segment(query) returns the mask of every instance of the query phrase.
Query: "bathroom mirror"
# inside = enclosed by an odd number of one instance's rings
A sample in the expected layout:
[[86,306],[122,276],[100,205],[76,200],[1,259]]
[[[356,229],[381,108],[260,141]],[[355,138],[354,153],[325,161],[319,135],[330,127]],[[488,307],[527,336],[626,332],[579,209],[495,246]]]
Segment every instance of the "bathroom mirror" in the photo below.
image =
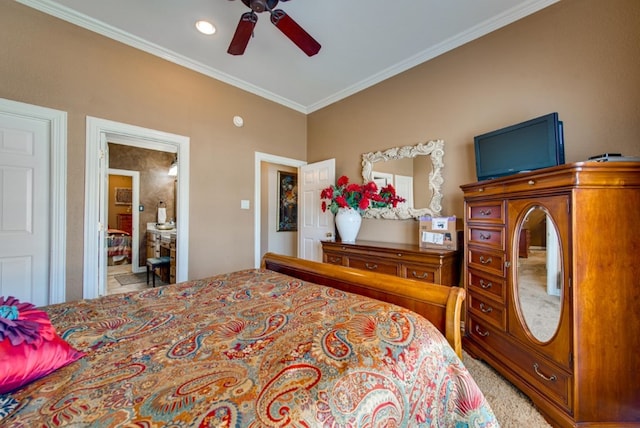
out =
[[392,183],[398,195],[408,200],[395,208],[381,208],[369,209],[362,215],[366,218],[402,219],[415,218],[426,215],[439,216],[442,209],[441,204],[443,179],[442,174],[444,150],[444,140],[431,140],[426,143],[422,143],[412,146],[397,147],[382,151],[366,153],[362,154],[362,174],[364,182],[375,181],[379,188]]
[[563,275],[560,242],[556,227],[546,209],[540,206],[534,206],[529,209],[518,228],[519,232],[516,237],[517,251],[517,265],[515,282],[517,289],[518,302],[523,320],[528,330],[534,338],[541,342],[548,342],[554,335],[560,322],[563,285]]

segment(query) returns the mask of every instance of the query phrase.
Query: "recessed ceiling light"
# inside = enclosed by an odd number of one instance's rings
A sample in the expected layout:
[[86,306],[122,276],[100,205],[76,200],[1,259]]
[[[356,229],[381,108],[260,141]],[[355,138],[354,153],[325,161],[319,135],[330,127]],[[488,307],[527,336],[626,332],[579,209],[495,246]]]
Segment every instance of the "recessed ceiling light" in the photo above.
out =
[[206,35],[211,35],[215,33],[216,32],[216,28],[209,22],[204,20],[200,20],[195,23],[196,28],[202,33]]

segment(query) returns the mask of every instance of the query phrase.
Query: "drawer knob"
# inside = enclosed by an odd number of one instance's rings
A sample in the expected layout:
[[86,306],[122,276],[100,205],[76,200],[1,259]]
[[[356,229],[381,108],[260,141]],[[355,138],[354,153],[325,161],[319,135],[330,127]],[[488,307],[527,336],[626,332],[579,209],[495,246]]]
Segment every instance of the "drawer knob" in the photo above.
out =
[[490,257],[486,259],[485,260],[484,256],[480,256],[479,260],[481,264],[488,264],[492,263],[492,258]]
[[534,185],[535,183],[535,181],[533,180],[529,180],[528,183],[530,185]]
[[475,325],[475,332],[480,336],[485,337],[489,335],[489,331],[481,331],[478,325]]
[[374,270],[378,268],[377,264],[373,263],[365,263],[365,267],[370,270]]
[[554,375],[548,376],[544,374],[539,371],[539,367],[537,363],[534,363],[533,366],[535,373],[542,378],[547,381],[555,382],[557,379],[558,378]]
[[423,274],[419,275],[416,271],[412,271],[411,273],[414,278],[423,279],[427,278],[429,273],[425,272]]
[[492,282],[487,282],[485,283],[483,279],[480,279],[480,284],[481,288],[486,289],[488,289],[492,287]]
[[492,211],[491,209],[481,209],[480,211],[480,215],[484,216],[488,216],[491,215]]
[[487,233],[487,234],[481,232],[479,235],[480,240],[485,240],[483,241],[490,240],[491,238],[491,233]]
[[484,313],[488,313],[492,312],[492,307],[484,304],[485,303],[480,303],[480,310]]

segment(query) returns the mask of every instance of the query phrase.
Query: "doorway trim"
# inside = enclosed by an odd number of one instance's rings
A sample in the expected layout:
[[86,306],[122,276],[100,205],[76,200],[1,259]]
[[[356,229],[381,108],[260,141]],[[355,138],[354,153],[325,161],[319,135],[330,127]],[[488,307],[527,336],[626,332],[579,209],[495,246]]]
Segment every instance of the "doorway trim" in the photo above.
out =
[[298,160],[260,152],[255,152],[254,183],[254,267],[259,269],[262,255],[260,253],[261,227],[260,228],[261,213],[261,188],[262,184],[261,179],[261,163],[266,162],[299,168],[308,163],[305,161]]
[[108,164],[107,140],[133,146],[156,150],[178,153],[180,161],[177,190],[178,196],[177,212],[176,267],[176,282],[186,281],[188,277],[189,195],[189,150],[190,141],[189,137],[164,132],[98,118],[87,116],[86,129],[86,165],[85,188],[84,247],[83,297],[87,299],[97,297],[106,293],[106,253],[104,249],[105,243],[106,215],[105,198]]
[[140,231],[139,224],[139,212],[137,208],[140,204],[139,194],[140,186],[140,172],[129,170],[108,168],[108,176],[114,175],[119,176],[126,176],[131,178],[132,188],[132,200],[131,209],[133,229],[131,240],[131,269],[133,273],[139,273],[145,271],[145,268],[139,266],[140,253],[139,242]]
[[0,98],[0,110],[5,113],[29,119],[35,119],[47,122],[50,133],[49,173],[50,183],[50,196],[49,207],[50,211],[49,236],[49,303],[60,303],[66,301],[66,244],[67,240],[66,231],[67,212],[66,208],[67,200],[67,112],[6,99]]

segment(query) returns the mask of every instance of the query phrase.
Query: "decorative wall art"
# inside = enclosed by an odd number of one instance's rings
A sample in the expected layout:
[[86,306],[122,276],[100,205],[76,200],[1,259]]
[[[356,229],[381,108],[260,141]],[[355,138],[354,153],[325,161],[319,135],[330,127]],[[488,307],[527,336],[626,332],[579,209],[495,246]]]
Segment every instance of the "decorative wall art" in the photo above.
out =
[[130,188],[114,187],[115,195],[115,205],[132,205],[132,189]]
[[297,212],[298,200],[297,177],[297,173],[278,171],[277,175],[278,191],[278,206],[277,231],[297,231]]

